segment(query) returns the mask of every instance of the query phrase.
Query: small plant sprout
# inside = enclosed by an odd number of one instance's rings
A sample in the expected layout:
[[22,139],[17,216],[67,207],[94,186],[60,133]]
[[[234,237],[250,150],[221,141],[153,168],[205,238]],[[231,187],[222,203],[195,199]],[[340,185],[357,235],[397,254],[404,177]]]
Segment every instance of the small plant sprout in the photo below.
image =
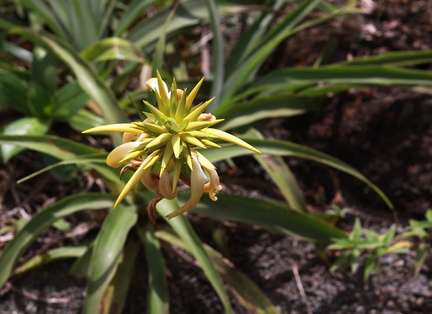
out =
[[124,132],[123,143],[114,149],[108,156],[106,161],[109,166],[116,168],[127,162],[121,171],[121,175],[129,169],[135,172],[122,190],[114,206],[118,205],[139,181],[147,188],[156,194],[155,198],[149,203],[147,208],[150,220],[154,223],[156,216],[156,204],[163,199],[172,199],[176,197],[179,178],[192,189],[190,198],[184,205],[167,216],[170,219],[196,207],[203,193],[207,192],[212,200],[217,201],[216,192],[222,189],[215,166],[198,151],[209,146],[222,148],[212,140],[219,139],[233,143],[258,153],[259,151],[242,140],[230,134],[211,127],[224,120],[217,119],[210,113],[203,113],[214,98],[195,106],[191,106],[202,84],[204,79],[201,79],[188,95],[185,90],[178,89],[174,78],[170,91],[158,72],[156,78],[150,78],[146,84],[150,91],[155,91],[158,109],[147,101],[143,101],[149,112],[144,112],[147,118],[142,122],[135,122],[100,126],[84,131],[84,133],[97,132]]

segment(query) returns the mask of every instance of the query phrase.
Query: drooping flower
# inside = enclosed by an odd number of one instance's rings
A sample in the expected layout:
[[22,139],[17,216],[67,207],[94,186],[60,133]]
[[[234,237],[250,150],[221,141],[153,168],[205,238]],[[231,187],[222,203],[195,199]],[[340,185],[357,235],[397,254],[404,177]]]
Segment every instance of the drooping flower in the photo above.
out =
[[156,204],[164,198],[171,199],[176,198],[179,179],[191,187],[191,193],[189,200],[181,207],[167,216],[169,219],[195,208],[204,192],[207,192],[212,200],[217,201],[216,192],[222,189],[215,166],[199,152],[199,148],[204,149],[208,146],[222,148],[212,140],[221,139],[241,146],[255,152],[260,153],[257,149],[238,138],[228,133],[211,127],[224,120],[215,118],[211,113],[203,113],[214,98],[195,106],[192,104],[203,82],[202,78],[188,95],[185,90],[178,89],[174,78],[170,91],[158,72],[156,78],[149,79],[146,84],[150,91],[155,92],[158,109],[147,101],[143,101],[149,112],[144,112],[147,118],[141,122],[136,122],[106,125],[87,130],[82,133],[101,132],[123,132],[123,144],[115,148],[108,156],[106,161],[109,166],[116,168],[127,162],[121,171],[121,175],[129,169],[135,172],[122,190],[114,206],[118,205],[139,181],[147,188],[155,193],[155,198],[149,203],[147,208],[150,220],[154,223],[156,216]]

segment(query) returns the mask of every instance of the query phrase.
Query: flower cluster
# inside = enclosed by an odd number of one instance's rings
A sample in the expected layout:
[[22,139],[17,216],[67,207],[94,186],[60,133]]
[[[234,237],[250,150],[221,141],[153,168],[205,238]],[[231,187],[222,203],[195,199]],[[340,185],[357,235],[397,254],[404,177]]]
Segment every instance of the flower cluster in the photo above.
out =
[[124,132],[122,144],[114,149],[108,156],[106,161],[109,166],[116,168],[127,162],[121,171],[121,175],[129,169],[135,172],[122,190],[114,206],[118,205],[139,181],[148,189],[154,191],[156,196],[148,205],[149,218],[154,224],[156,217],[156,204],[164,198],[171,199],[176,198],[179,179],[191,187],[190,199],[181,207],[166,217],[172,218],[196,207],[203,193],[207,192],[212,200],[217,201],[216,192],[222,189],[215,166],[199,152],[199,148],[204,149],[209,146],[220,148],[213,140],[220,139],[230,142],[259,153],[255,148],[238,138],[230,134],[211,127],[224,120],[215,118],[211,113],[203,113],[214,98],[195,106],[191,106],[203,82],[203,78],[188,95],[185,90],[178,90],[174,79],[170,91],[158,72],[157,77],[149,79],[146,84],[150,91],[155,91],[158,109],[145,100],[144,103],[149,111],[144,113],[148,118],[141,122],[114,124],[97,127],[84,131],[84,133],[97,132]]

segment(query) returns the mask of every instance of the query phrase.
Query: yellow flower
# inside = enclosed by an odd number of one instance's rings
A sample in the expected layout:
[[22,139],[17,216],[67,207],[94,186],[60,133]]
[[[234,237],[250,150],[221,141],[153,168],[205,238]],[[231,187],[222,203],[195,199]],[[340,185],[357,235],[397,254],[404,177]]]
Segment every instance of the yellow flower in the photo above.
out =
[[200,148],[204,149],[209,146],[220,148],[213,140],[220,139],[239,145],[255,152],[260,153],[257,149],[231,134],[211,127],[224,120],[215,118],[211,113],[203,113],[214,98],[195,106],[191,106],[203,82],[202,78],[187,96],[186,90],[178,90],[174,79],[170,91],[158,72],[156,78],[152,78],[147,81],[147,87],[156,94],[158,109],[146,101],[144,103],[149,111],[144,113],[147,118],[142,122],[136,122],[106,125],[87,130],[82,133],[99,132],[124,132],[122,144],[114,149],[108,156],[106,161],[109,166],[116,168],[127,162],[121,171],[121,176],[127,169],[135,172],[122,190],[114,206],[118,205],[139,181],[148,189],[154,191],[156,196],[148,205],[149,218],[154,223],[156,216],[156,204],[164,198],[171,199],[175,198],[177,194],[177,186],[180,179],[191,188],[190,199],[181,207],[166,217],[172,218],[196,207],[203,193],[207,192],[212,200],[217,201],[216,192],[222,189],[215,166],[197,150]]

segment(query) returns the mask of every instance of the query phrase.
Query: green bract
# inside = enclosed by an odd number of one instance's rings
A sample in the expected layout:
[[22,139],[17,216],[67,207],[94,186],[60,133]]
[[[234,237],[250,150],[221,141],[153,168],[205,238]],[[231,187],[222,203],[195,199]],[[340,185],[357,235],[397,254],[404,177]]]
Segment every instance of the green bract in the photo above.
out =
[[121,192],[114,206],[118,205],[139,181],[156,194],[155,198],[149,203],[148,208],[149,217],[154,223],[156,216],[156,204],[164,198],[171,199],[176,198],[179,179],[191,187],[191,198],[181,207],[166,217],[172,218],[196,207],[203,193],[208,192],[211,199],[217,201],[216,192],[222,189],[215,166],[195,148],[222,147],[211,140],[220,139],[230,142],[259,153],[259,151],[242,140],[228,133],[210,127],[224,120],[204,112],[214,98],[196,106],[192,104],[203,81],[201,79],[187,96],[186,90],[179,90],[174,79],[170,91],[158,72],[157,78],[150,78],[146,84],[149,89],[155,92],[158,108],[146,101],[144,103],[149,111],[143,113],[148,117],[144,121],[101,126],[84,131],[84,133],[97,132],[124,132],[123,143],[114,149],[108,156],[106,162],[110,167],[118,167],[127,161],[129,163],[122,169],[121,174],[128,170],[135,172]]

